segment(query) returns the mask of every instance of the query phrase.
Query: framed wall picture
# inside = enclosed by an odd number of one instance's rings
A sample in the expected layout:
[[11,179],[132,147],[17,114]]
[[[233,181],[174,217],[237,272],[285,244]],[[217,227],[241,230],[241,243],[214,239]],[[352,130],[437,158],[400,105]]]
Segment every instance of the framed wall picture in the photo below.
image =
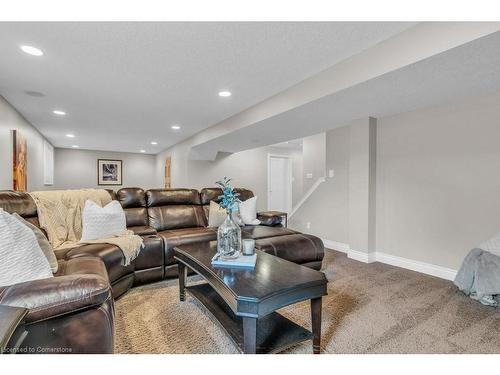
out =
[[98,185],[122,185],[122,160],[99,159],[97,160],[98,176]]
[[12,130],[13,142],[13,191],[27,192],[27,144],[26,139],[16,130]]

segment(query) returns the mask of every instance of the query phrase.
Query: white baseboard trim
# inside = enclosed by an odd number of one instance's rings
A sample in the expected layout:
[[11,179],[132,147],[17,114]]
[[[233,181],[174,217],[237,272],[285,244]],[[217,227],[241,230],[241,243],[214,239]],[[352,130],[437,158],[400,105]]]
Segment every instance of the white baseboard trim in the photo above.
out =
[[352,249],[350,249],[348,253],[348,258],[366,263],[371,263],[376,261],[376,253],[372,252],[368,253]]
[[349,245],[347,244],[322,238],[323,243],[325,247],[325,248],[339,251],[344,253],[348,253],[350,249]]
[[350,248],[349,244],[348,244],[322,238],[325,248],[336,250],[347,254],[348,258],[365,263],[379,262],[403,268],[444,279],[453,281],[457,273],[457,270],[452,269],[406,258],[401,257],[377,251],[368,253],[356,250]]
[[379,262],[407,269],[418,272],[437,277],[444,279],[453,281],[457,273],[457,270],[452,269],[432,264],[409,259],[388,254],[381,252],[376,252],[376,260]]

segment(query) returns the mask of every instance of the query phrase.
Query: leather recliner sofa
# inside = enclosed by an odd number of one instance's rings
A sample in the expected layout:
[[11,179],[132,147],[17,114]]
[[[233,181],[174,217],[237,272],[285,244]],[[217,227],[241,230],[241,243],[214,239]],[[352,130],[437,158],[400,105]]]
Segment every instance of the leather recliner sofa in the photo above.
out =
[[[217,201],[222,190],[215,188],[206,188],[199,191],[192,189],[153,189],[145,191],[140,188],[122,188],[115,193],[110,191],[112,198],[118,200],[124,209],[128,228],[144,238],[144,247],[137,258],[127,266],[123,266],[123,254],[119,248],[110,244],[89,244],[57,252],[59,268],[54,278],[16,284],[0,288],[0,304],[30,308],[26,321],[27,336],[23,344],[25,348],[39,348],[45,352],[93,353],[113,353],[114,309],[113,300],[121,296],[132,287],[169,278],[177,277],[177,266],[173,256],[173,247],[183,244],[216,240],[217,234],[216,228],[208,228],[208,208],[211,200]],[[324,256],[323,242],[315,236],[298,233],[281,225],[281,218],[266,212],[257,214],[262,224],[257,226],[246,226],[242,228],[242,237],[255,239],[257,248],[287,260],[319,270]],[[39,227],[36,207],[29,194],[3,190],[0,194],[0,207],[11,213],[15,212]],[[237,189],[242,200],[253,198],[253,193],[246,189]]]

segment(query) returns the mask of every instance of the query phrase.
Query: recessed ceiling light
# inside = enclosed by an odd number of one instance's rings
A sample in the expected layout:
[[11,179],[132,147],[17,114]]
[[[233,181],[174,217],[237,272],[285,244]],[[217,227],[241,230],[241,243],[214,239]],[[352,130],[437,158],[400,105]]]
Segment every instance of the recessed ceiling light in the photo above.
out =
[[25,91],[26,94],[33,97],[43,97],[44,95],[43,93],[35,91],[27,90],[29,91]]
[[179,130],[181,127],[178,125],[173,125],[172,124],[171,129],[175,130]]
[[147,151],[143,150],[140,150],[141,153],[145,153]]
[[43,55],[43,51],[35,47],[26,45],[23,45],[20,47],[22,51],[28,54],[35,56],[41,56]]
[[72,145],[72,148],[79,148],[79,146],[77,145]]
[[217,94],[221,97],[228,97],[232,95],[230,91],[221,91]]
[[66,115],[66,112],[65,112],[61,110],[53,110],[53,113],[57,115],[63,116]]
[[66,137],[71,138],[75,138],[75,135],[73,134],[66,134]]
[[153,141],[152,140],[151,145],[156,145],[159,143],[155,141]]

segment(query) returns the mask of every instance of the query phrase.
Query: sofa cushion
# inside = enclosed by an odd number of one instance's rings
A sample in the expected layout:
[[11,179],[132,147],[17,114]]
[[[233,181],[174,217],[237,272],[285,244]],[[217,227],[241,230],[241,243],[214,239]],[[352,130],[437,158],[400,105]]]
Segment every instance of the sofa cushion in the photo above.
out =
[[295,234],[260,239],[256,241],[256,248],[268,253],[293,262],[298,264],[313,265],[313,268],[321,267],[321,262],[324,256],[324,246],[322,240],[315,236],[297,233]]
[[123,188],[118,190],[116,194],[117,198],[124,210],[128,227],[137,226],[148,226],[148,218],[146,206],[146,195],[145,191],[141,188]]
[[200,227],[196,228],[190,228],[170,230],[162,231],[157,234],[162,237],[164,242],[165,260],[165,265],[169,265],[175,263],[173,256],[173,248],[179,245],[200,242],[216,240],[217,236],[216,229],[210,228],[203,228]]
[[100,258],[92,256],[87,256],[85,257],[79,257],[66,260],[59,260],[59,264],[58,271],[55,275],[56,277],[68,275],[82,275],[89,274],[96,275],[108,280],[108,275],[105,264]]
[[147,206],[150,207],[170,205],[199,205],[201,204],[199,192],[194,189],[151,189],[146,192],[147,202]]
[[[219,198],[222,194],[222,189],[214,187],[212,188],[204,188],[200,190],[200,200],[202,205],[209,205],[211,200],[217,203],[221,203]],[[234,191],[239,194],[238,198],[242,201],[245,201],[255,196],[252,191],[244,188],[234,188]]]
[[35,217],[37,216],[37,209],[34,201],[28,193],[21,192],[7,191],[0,191],[0,208],[3,208],[6,212],[11,213],[17,212],[21,216],[24,218]]
[[207,222],[201,206],[189,205],[174,205],[170,206],[150,207],[148,209],[150,227],[151,226],[158,231],[173,229],[200,227],[206,226]]
[[130,226],[132,227],[128,227],[127,229],[132,231],[135,234],[141,236],[147,236],[154,235],[158,232],[155,229],[149,226]]
[[198,227],[203,227],[207,225],[207,221],[202,208],[199,194],[196,190],[190,189],[154,189],[146,191],[148,209],[149,225],[158,231],[174,229]]
[[147,208],[143,207],[136,207],[134,208],[125,208],[124,210],[126,219],[126,223],[127,227],[142,226],[148,226],[149,224]]
[[242,232],[242,238],[250,238],[257,239],[295,234],[298,233],[290,229],[279,226],[271,226],[273,227],[259,225],[257,226],[246,226],[241,228]]
[[147,236],[143,238],[144,242],[144,247],[134,261],[135,263],[135,270],[143,270],[158,267],[163,267],[164,262],[163,240],[160,236]]
[[133,260],[130,265],[126,266],[123,265],[125,259],[122,250],[117,246],[110,244],[100,244],[88,244],[77,247],[70,250],[66,253],[65,258],[67,260],[80,257],[94,256],[100,258],[105,264],[109,279],[111,283],[126,275],[133,273],[135,264]]
[[116,196],[118,201],[119,201],[123,208],[146,207],[146,196],[145,191],[141,188],[137,188],[131,187],[133,188],[123,188],[117,191]]
[[58,277],[22,283],[7,287],[0,291],[0,303],[9,305],[29,308],[30,310],[26,319],[28,323],[46,319],[69,313],[93,306],[100,305],[110,298],[110,287],[102,261],[96,258],[88,257],[60,263]]

